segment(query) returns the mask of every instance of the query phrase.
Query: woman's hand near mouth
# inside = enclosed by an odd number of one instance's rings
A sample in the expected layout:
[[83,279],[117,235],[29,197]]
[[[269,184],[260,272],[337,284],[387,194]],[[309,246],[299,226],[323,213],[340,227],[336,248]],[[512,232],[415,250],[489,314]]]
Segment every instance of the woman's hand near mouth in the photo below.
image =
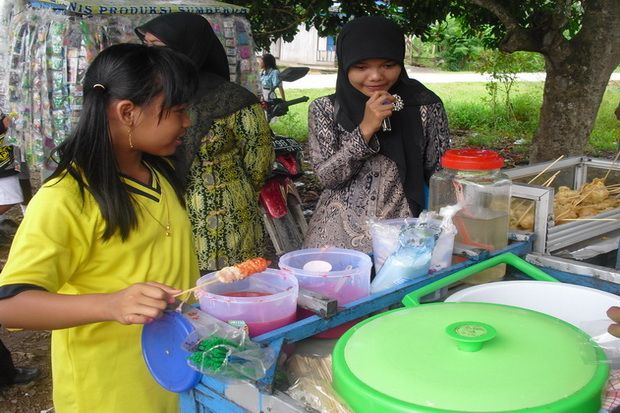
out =
[[375,91],[366,102],[364,116],[360,125],[360,129],[365,142],[368,143],[374,134],[379,130],[384,119],[392,115],[393,111],[393,107],[394,97],[386,91]]

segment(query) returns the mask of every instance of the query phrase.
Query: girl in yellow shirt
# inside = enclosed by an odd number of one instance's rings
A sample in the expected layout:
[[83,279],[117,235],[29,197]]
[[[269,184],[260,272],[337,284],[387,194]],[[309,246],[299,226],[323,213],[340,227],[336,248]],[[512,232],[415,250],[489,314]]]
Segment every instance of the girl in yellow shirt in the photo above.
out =
[[197,74],[190,60],[168,49],[121,43],[99,53],[85,74],[83,110],[73,135],[58,147],[58,168],[34,197],[16,235],[6,264],[0,276],[0,323],[8,327],[52,330],[52,361],[54,406],[57,413],[178,412],[178,396],[159,387],[149,373],[141,355],[140,337],[142,325],[160,317],[175,293],[192,285],[198,276],[197,262],[193,252],[191,229],[185,210],[180,182],[166,157],[174,154],[190,124],[186,109],[197,87]]

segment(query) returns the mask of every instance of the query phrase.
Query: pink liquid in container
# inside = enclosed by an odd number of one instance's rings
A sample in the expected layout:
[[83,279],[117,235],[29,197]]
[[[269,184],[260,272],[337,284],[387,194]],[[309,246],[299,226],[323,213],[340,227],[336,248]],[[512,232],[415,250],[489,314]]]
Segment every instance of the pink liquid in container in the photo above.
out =
[[[218,282],[204,286],[199,292],[199,301],[201,310],[223,321],[243,320],[248,326],[251,337],[257,336],[296,321],[296,307],[298,292],[298,282],[294,276],[282,270],[268,269],[263,272],[252,275],[240,281],[225,284]],[[202,283],[215,276],[214,273],[209,273],[198,280],[197,284]]]
[[[338,300],[338,307],[369,295],[370,289],[370,275],[372,264],[370,257],[366,254],[353,250],[337,248],[316,248],[293,251],[283,255],[279,261],[280,268],[288,271],[297,278],[300,287]],[[324,338],[337,338],[360,320],[355,320],[315,335],[315,337]],[[299,319],[305,318],[315,314],[303,309],[298,309],[297,315]]]

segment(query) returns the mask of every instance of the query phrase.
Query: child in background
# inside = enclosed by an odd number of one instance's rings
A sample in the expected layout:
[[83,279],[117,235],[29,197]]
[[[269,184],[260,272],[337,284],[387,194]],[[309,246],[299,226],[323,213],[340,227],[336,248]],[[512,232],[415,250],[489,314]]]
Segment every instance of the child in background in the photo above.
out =
[[85,75],[83,107],[78,124],[72,135],[57,148],[58,167],[33,198],[17,232],[6,264],[0,276],[0,323],[8,327],[52,330],[52,366],[55,413],[178,412],[178,395],[164,390],[151,376],[143,360],[140,339],[142,325],[160,317],[168,304],[174,301],[172,295],[193,285],[198,276],[190,225],[184,206],[181,184],[167,157],[174,154],[191,122],[186,111],[197,87],[197,76],[192,62],[168,48],[152,48],[135,44],[119,44],[102,51],[93,61]]
[[[13,221],[4,217],[4,214],[10,210],[14,205],[22,204],[24,200],[19,177],[20,171],[16,169],[16,165],[19,165],[19,159],[15,159],[19,154],[15,151],[15,147],[11,145],[5,145],[4,138],[6,133],[10,126],[12,119],[10,115],[4,114],[0,114],[0,234],[12,237],[18,224]],[[22,213],[26,207],[22,206]]]
[[261,83],[263,94],[263,99],[266,101],[270,101],[277,98],[275,91],[278,88],[281,100],[286,100],[282,82],[280,76],[280,72],[277,67],[275,57],[272,55],[267,53],[262,55],[259,59],[259,65],[261,69]]

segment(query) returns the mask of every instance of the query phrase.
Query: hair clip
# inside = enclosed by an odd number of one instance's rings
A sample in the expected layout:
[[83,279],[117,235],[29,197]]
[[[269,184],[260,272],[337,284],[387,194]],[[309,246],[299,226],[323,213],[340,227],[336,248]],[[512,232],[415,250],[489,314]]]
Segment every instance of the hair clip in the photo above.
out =
[[92,88],[94,89],[99,88],[100,88],[105,91],[106,90],[105,86],[99,83],[95,83],[97,84],[94,84]]

